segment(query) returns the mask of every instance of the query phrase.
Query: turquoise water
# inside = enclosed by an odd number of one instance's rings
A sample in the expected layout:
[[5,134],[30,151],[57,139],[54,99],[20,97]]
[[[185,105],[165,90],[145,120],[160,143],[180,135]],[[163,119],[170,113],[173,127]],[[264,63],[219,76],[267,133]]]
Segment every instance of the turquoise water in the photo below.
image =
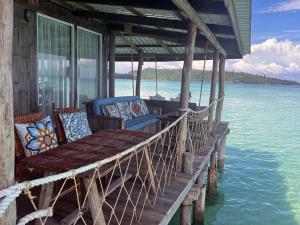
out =
[[[223,119],[230,122],[231,131],[227,141],[225,165],[224,173],[219,176],[219,197],[217,202],[212,205],[209,201],[206,206],[205,225],[212,225],[300,225],[300,86],[262,85],[228,84],[226,86]],[[180,90],[180,81],[159,81],[159,93],[168,98],[177,96]],[[117,95],[132,95],[131,84],[130,80],[117,80],[116,85]],[[155,94],[155,81],[142,81],[141,93],[144,98]],[[198,102],[199,96],[200,83],[195,82],[191,84],[192,101]],[[209,85],[204,83],[203,98],[203,104],[207,104],[209,92]]]

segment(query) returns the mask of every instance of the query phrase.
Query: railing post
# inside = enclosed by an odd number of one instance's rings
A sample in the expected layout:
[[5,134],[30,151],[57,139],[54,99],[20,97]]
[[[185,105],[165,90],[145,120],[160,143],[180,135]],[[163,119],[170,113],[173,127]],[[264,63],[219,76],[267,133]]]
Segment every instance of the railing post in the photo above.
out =
[[143,59],[143,50],[139,49],[138,54],[139,52],[139,59],[137,72],[136,83],[136,96],[140,96],[140,92],[141,80],[142,73]]
[[[197,29],[195,25],[189,22],[188,26],[188,30],[187,41],[186,45],[185,58],[182,73],[181,89],[180,102],[180,108],[184,110],[184,109],[188,109],[189,100],[190,80],[191,82],[192,65],[194,52],[196,35],[197,33]],[[180,126],[181,128],[178,135],[179,143],[177,153],[178,153],[177,162],[177,169],[178,171],[182,171],[183,158],[183,154],[185,151],[185,147],[187,132],[187,117],[184,117],[184,118],[181,122]],[[185,112],[184,111],[180,111],[181,115]]]
[[215,122],[216,125],[220,123],[221,119],[223,105],[224,99],[224,94],[225,70],[225,62],[226,58],[225,57],[221,55],[220,57],[219,70],[219,84],[218,99]]
[[[215,98],[216,84],[218,72],[219,54],[219,52],[215,49],[214,51],[213,66],[211,82],[210,96],[209,103],[210,105],[214,102]],[[213,123],[214,117],[213,119],[214,109],[214,104],[209,110],[209,119],[208,117],[209,132],[210,136],[212,136],[214,135],[213,130]]]
[[[12,77],[12,51],[13,29],[13,0],[2,0],[0,3],[0,149],[1,147],[0,154],[0,190],[6,188],[15,182],[15,170],[14,172],[15,164],[15,149],[14,136],[13,113],[13,100]],[[0,224],[11,225],[16,225],[16,206],[14,201],[8,208],[5,213],[0,219]]]
[[116,34],[115,31],[110,31],[109,36],[109,97],[114,97],[115,95],[115,38]]

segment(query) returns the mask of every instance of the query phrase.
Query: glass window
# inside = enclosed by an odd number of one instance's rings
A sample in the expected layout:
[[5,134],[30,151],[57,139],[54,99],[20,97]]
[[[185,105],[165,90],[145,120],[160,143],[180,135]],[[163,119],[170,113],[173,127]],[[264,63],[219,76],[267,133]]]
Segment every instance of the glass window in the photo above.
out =
[[100,59],[99,61],[100,45],[100,35],[82,28],[78,28],[77,31],[77,87],[78,87],[77,91],[79,103],[79,107],[83,109],[84,107],[82,102],[90,101],[99,97],[99,65]]
[[73,26],[44,16],[39,15],[38,18],[38,84],[39,104],[43,115],[52,115],[52,103],[60,107],[66,107],[70,106],[72,93],[72,67],[71,62],[72,52],[72,36]]

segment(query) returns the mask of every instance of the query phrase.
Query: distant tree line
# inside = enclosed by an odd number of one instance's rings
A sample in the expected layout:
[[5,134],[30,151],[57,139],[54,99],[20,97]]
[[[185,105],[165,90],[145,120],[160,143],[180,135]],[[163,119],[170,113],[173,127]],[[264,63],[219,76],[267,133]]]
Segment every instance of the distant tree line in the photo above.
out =
[[[238,83],[261,84],[284,84],[289,85],[300,84],[296,82],[288,80],[284,80],[268,77],[265,75],[262,76],[239,72],[225,72],[225,82],[230,83]],[[158,80],[181,80],[181,76],[182,70],[180,69],[158,69]],[[142,79],[151,80],[155,80],[156,75],[155,74],[155,69],[147,68],[142,71]],[[202,70],[192,70],[192,80],[197,81],[202,81]],[[121,79],[132,79],[132,75],[130,71],[130,73],[120,73],[116,74],[116,78]],[[205,71],[203,78],[203,82],[209,82],[211,78],[211,71]],[[136,77],[136,71],[134,71],[134,77]]]

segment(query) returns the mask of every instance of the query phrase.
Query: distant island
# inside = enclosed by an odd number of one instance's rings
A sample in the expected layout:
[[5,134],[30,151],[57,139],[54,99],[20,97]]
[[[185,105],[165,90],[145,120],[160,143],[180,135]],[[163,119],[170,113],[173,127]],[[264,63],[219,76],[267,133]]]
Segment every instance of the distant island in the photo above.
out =
[[[299,85],[299,83],[295,81],[287,80],[283,80],[265,76],[262,76],[245,73],[230,72],[226,72],[225,81],[227,83],[235,83],[258,84],[271,84],[294,85]],[[168,80],[172,81],[177,80],[181,80],[181,76],[182,70],[180,69],[158,69],[158,80]],[[155,69],[147,68],[142,71],[142,79],[151,80],[155,80]],[[198,70],[193,70],[192,75],[192,80],[197,81],[202,81],[202,71]],[[132,76],[131,73],[118,73],[115,78],[122,79],[131,79]],[[206,71],[203,78],[204,82],[209,82],[211,78],[211,71]],[[136,70],[133,75],[136,76]]]

